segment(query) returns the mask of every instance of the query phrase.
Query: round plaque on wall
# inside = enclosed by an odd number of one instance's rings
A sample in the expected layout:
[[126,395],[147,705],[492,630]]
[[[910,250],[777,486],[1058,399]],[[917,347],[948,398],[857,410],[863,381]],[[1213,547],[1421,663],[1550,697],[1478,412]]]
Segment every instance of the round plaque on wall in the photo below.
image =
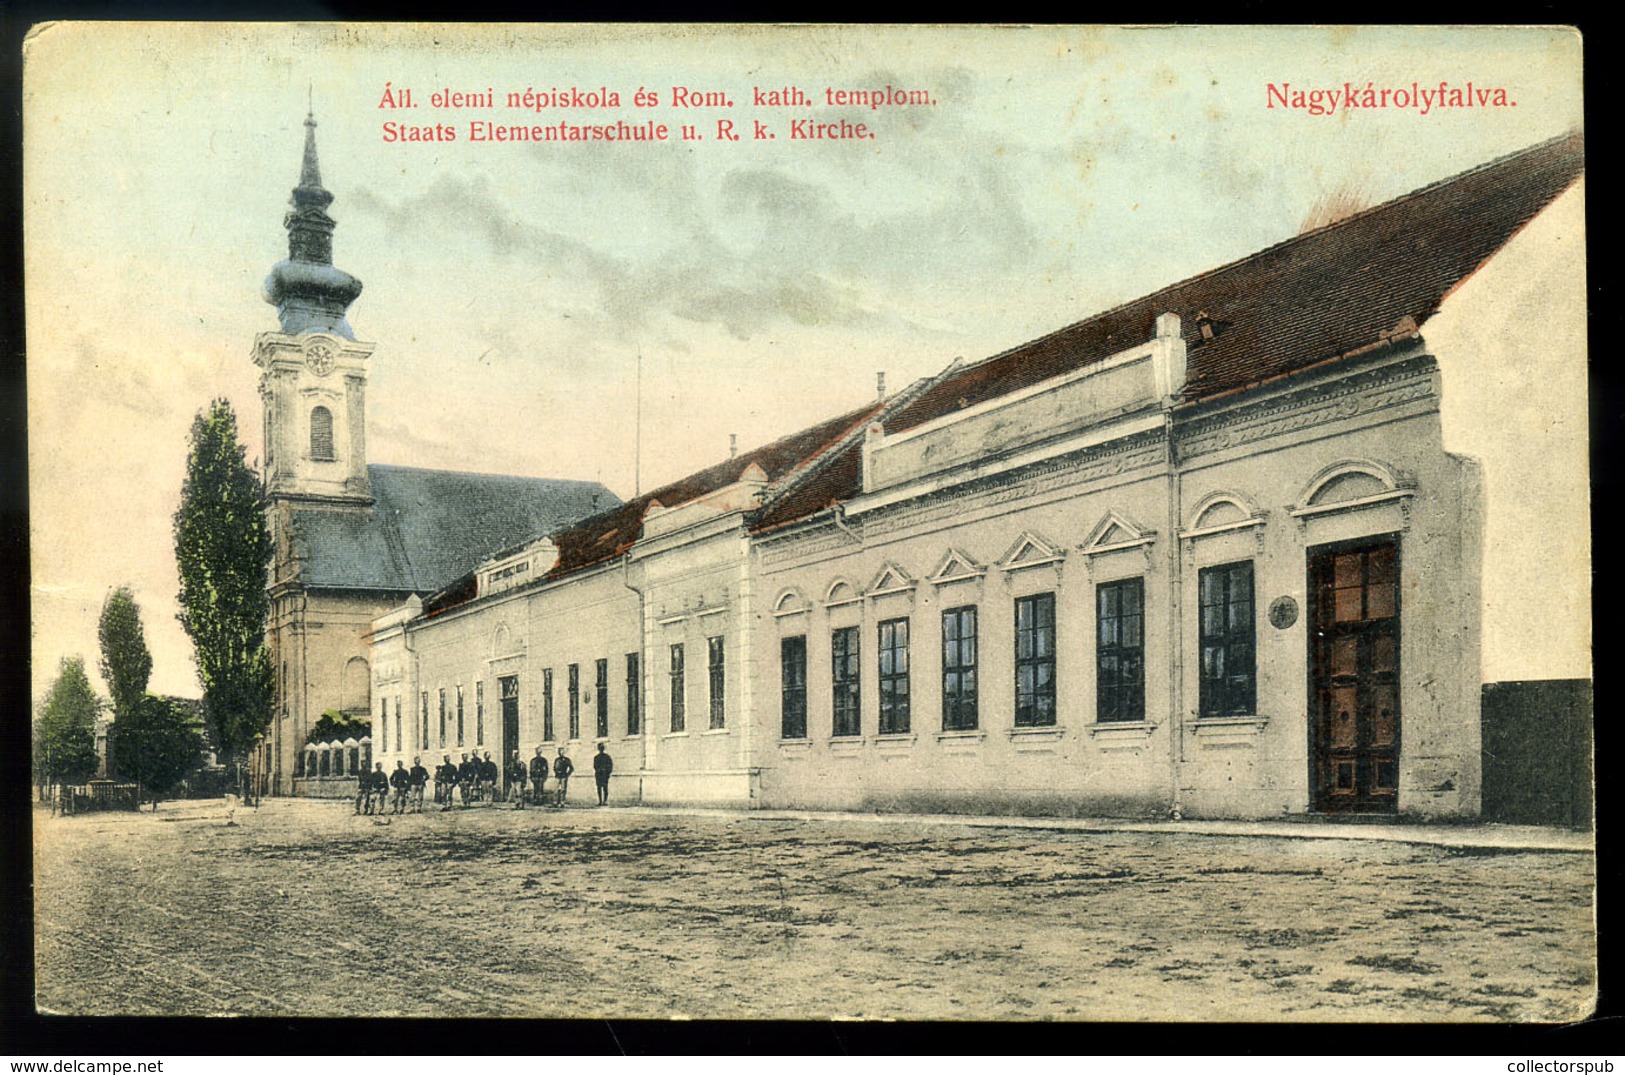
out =
[[1269,606],[1268,615],[1270,623],[1277,629],[1285,629],[1290,627],[1297,621],[1299,608],[1295,599],[1289,596],[1282,596],[1275,599]]

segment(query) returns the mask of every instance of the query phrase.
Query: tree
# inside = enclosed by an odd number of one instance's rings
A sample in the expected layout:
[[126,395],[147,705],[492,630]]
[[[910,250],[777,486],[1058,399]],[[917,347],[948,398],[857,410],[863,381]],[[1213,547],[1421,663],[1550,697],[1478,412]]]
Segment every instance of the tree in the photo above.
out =
[[268,605],[266,587],[272,545],[265,514],[266,500],[260,479],[247,464],[231,403],[219,398],[194,418],[180,506],[174,517],[176,560],[181,583],[179,620],[193,641],[206,710],[219,736],[222,751],[230,761],[240,761],[269,726],[272,702],[272,666],[264,640]]
[[111,742],[112,759],[121,778],[135,780],[154,805],[197,765],[202,747],[202,740],[190,723],[184,709],[172,699],[146,694],[115,720]]
[[95,742],[95,724],[99,704],[90,684],[81,657],[62,659],[58,677],[43,702],[36,725],[36,760],[39,772],[45,783],[81,783],[95,774],[98,764]]
[[104,603],[98,630],[101,652],[101,671],[110,693],[116,720],[121,720],[129,716],[134,707],[145,695],[152,668],[152,658],[145,641],[139,608],[129,587],[120,587],[109,595]]

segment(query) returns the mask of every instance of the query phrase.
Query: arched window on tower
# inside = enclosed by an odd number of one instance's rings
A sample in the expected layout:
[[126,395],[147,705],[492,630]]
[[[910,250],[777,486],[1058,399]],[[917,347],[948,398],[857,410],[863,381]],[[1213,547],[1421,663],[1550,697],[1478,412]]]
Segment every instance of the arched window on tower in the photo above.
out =
[[325,406],[317,406],[311,411],[310,424],[310,452],[312,459],[330,461],[335,458],[334,453],[333,419],[330,411]]

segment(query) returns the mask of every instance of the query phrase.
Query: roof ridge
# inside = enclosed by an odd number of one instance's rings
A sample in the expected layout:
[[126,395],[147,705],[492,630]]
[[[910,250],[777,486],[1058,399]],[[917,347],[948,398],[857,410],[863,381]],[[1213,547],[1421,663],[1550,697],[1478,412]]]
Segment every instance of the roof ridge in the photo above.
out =
[[600,480],[579,478],[561,478],[531,475],[508,474],[485,471],[475,471],[383,463],[367,463],[368,470],[377,469],[391,471],[447,475],[460,477],[489,478],[528,482],[547,482],[559,484],[595,485],[608,489]]
[[1039,342],[1059,336],[1073,329],[1130,308],[1162,294],[1180,289],[1254,261],[1288,246],[1351,224],[1376,213],[1410,201],[1436,190],[1523,158],[1534,156],[1565,141],[1583,137],[1583,130],[1571,129],[1564,133],[1479,164],[1308,231],[1299,233],[1243,256],[1189,276],[1095,312],[1053,330],[964,365],[961,370],[970,370],[1018,352]]

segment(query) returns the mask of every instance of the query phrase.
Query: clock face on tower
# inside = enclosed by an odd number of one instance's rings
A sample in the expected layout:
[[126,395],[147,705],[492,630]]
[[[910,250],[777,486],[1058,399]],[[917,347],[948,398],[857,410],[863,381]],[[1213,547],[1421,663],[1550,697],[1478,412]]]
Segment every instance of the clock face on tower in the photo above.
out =
[[305,347],[305,355],[307,363],[310,369],[319,376],[326,376],[334,366],[334,353],[332,347],[328,343],[318,340],[308,343]]

